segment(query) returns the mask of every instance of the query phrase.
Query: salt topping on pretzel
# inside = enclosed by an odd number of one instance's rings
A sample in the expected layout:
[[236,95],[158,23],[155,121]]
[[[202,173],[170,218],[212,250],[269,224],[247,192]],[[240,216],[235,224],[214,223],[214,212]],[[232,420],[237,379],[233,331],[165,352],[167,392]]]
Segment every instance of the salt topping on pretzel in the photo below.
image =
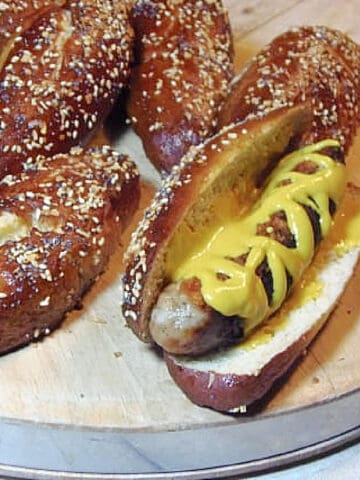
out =
[[231,93],[227,98],[220,113],[219,124],[223,126],[233,122],[264,116],[270,112],[279,108],[310,102],[314,117],[312,127],[297,140],[297,146],[316,142],[328,138],[340,140],[344,155],[348,151],[360,120],[360,47],[342,32],[321,26],[294,28],[276,38],[255,57],[233,83]]
[[228,91],[230,81],[233,75],[233,52],[229,21],[221,0],[167,0],[163,2],[152,0],[140,0],[135,2],[132,12],[132,21],[136,35],[136,65],[132,72],[128,109],[129,117],[135,130],[142,139],[146,154],[159,170],[170,170],[173,164],[177,164],[190,146],[199,143],[214,131],[217,123],[218,110]]
[[35,160],[28,160],[20,174],[4,176],[0,183],[0,354],[45,336],[60,323],[66,312],[75,307],[79,302],[83,293],[103,270],[119,242],[120,237],[138,203],[139,192],[137,168],[127,157],[121,156],[107,147],[85,150],[75,147],[67,154],[59,154],[51,158],[39,157]]
[[42,1],[21,2],[5,0],[2,4],[4,15],[0,23],[0,42],[4,45],[0,63],[0,177],[9,172],[18,171],[23,161],[39,154],[48,155],[67,151],[73,146],[83,143],[104,119],[127,80],[132,53],[133,32],[129,22],[126,6],[119,2],[104,0],[59,1],[54,2]]

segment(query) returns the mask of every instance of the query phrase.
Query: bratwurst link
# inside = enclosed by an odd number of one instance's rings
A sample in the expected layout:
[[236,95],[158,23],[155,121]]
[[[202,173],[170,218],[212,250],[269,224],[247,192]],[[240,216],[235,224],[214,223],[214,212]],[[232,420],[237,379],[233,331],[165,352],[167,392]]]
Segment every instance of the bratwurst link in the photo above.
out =
[[297,283],[303,272],[310,263],[320,242],[329,233],[333,216],[344,192],[345,186],[345,167],[320,151],[325,148],[340,147],[336,141],[325,141],[316,145],[304,148],[289,155],[282,160],[269,178],[262,195],[250,213],[239,219],[213,229],[198,249],[192,251],[176,269],[169,275],[179,284],[170,284],[160,295],[151,315],[150,332],[155,342],[168,352],[179,354],[199,354],[240,339],[241,333],[246,334],[281,306],[292,286]]
[[[149,328],[151,313],[162,289],[172,282],[171,275],[180,264],[185,252],[190,252],[195,245],[204,241],[203,233],[212,225],[219,225],[222,220],[229,219],[234,210],[238,210],[239,201],[253,199],[257,184],[262,172],[286,150],[291,139],[303,130],[310,120],[308,111],[302,107],[271,113],[265,121],[259,120],[252,120],[243,125],[237,125],[225,130],[207,142],[201,147],[193,149],[183,158],[179,168],[174,168],[170,174],[166,177],[133,236],[127,254],[127,266],[123,280],[124,289],[123,310],[126,320],[136,333],[145,341],[153,341]],[[237,268],[238,263],[230,262]]]

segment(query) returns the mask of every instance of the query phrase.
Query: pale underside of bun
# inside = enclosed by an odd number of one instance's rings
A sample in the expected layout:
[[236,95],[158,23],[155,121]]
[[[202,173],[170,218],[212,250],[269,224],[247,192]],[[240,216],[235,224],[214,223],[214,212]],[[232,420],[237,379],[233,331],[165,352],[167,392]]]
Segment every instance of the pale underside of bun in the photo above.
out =
[[[244,346],[239,344],[206,356],[195,358],[165,354],[166,362],[170,373],[177,384],[194,403],[217,410],[235,413],[241,411],[261,398],[269,391],[276,381],[288,371],[290,367],[303,353],[320,330],[337,304],[345,288],[353,273],[359,258],[360,248],[354,247],[341,256],[330,253],[327,261],[321,263],[317,280],[321,282],[322,288],[320,295],[288,310],[285,324],[279,329],[274,329],[270,340],[250,348],[246,342]],[[271,321],[276,322],[276,316],[268,322],[271,328]]]

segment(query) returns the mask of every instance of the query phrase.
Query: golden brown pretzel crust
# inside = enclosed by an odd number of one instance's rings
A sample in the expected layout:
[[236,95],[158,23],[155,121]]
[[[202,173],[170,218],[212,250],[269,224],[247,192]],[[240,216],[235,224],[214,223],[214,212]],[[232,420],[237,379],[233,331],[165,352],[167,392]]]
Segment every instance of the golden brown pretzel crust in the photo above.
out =
[[146,154],[158,169],[169,171],[173,164],[177,164],[191,145],[195,145],[215,131],[218,110],[228,92],[229,82],[233,75],[233,53],[229,21],[221,0],[168,0],[164,1],[148,0],[137,0],[132,11],[132,21],[136,36],[136,65],[132,72],[128,106],[128,114],[135,130],[142,139]]
[[18,171],[23,160],[41,154],[49,156],[59,152],[66,152],[74,145],[84,142],[106,116],[128,77],[131,58],[133,34],[128,17],[126,7],[122,2],[113,2],[109,0],[89,0],[37,1],[4,0],[2,4],[2,14],[0,20],[0,46],[2,50],[0,61],[0,179],[5,173]]
[[59,154],[51,158],[38,157],[35,161],[27,162],[22,174],[6,176],[0,184],[0,354],[15,348],[49,333],[60,323],[66,312],[75,307],[84,292],[104,269],[111,254],[118,245],[120,235],[138,204],[139,192],[138,173],[133,163],[126,157],[120,156],[108,148],[83,150],[77,147],[67,154]]
[[237,121],[241,121],[256,116],[262,116],[275,109],[310,101],[314,115],[312,128],[304,133],[298,140],[297,144],[314,143],[325,138],[335,138],[341,141],[345,154],[350,146],[360,120],[360,47],[342,32],[319,26],[297,28],[289,31],[276,38],[252,60],[245,70],[233,84],[231,92],[223,106],[219,121],[221,126]]

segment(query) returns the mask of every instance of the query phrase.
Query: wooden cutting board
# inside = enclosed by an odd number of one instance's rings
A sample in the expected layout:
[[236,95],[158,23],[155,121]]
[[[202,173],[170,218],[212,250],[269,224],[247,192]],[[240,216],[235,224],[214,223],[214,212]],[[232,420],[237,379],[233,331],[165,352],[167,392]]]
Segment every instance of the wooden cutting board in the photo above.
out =
[[[237,419],[194,406],[173,383],[160,356],[147,346],[140,343],[124,324],[120,310],[120,283],[123,249],[119,248],[111,260],[108,270],[86,296],[81,310],[70,313],[60,329],[41,342],[0,358],[0,418],[42,425],[84,427],[100,429],[115,428],[122,431],[163,431],[229,424],[235,424]],[[274,395],[263,413],[277,414],[335,397],[360,387],[360,351],[357,340],[360,336],[360,300],[359,295],[360,271],[358,271],[339,306],[326,327],[286,382]],[[250,57],[274,37],[290,27],[305,24],[322,24],[341,29],[360,43],[360,0],[275,0],[224,0],[229,9],[234,35],[237,70]],[[130,154],[138,164],[143,174],[143,187],[142,208],[149,201],[153,188],[150,183],[158,182],[157,175],[145,158],[139,141],[131,131],[117,132],[115,125],[108,125],[104,132],[99,133],[96,142],[111,141],[119,151]],[[354,150],[353,163],[357,161],[356,150],[360,155],[360,141]],[[139,211],[129,231],[133,228],[140,215]]]

